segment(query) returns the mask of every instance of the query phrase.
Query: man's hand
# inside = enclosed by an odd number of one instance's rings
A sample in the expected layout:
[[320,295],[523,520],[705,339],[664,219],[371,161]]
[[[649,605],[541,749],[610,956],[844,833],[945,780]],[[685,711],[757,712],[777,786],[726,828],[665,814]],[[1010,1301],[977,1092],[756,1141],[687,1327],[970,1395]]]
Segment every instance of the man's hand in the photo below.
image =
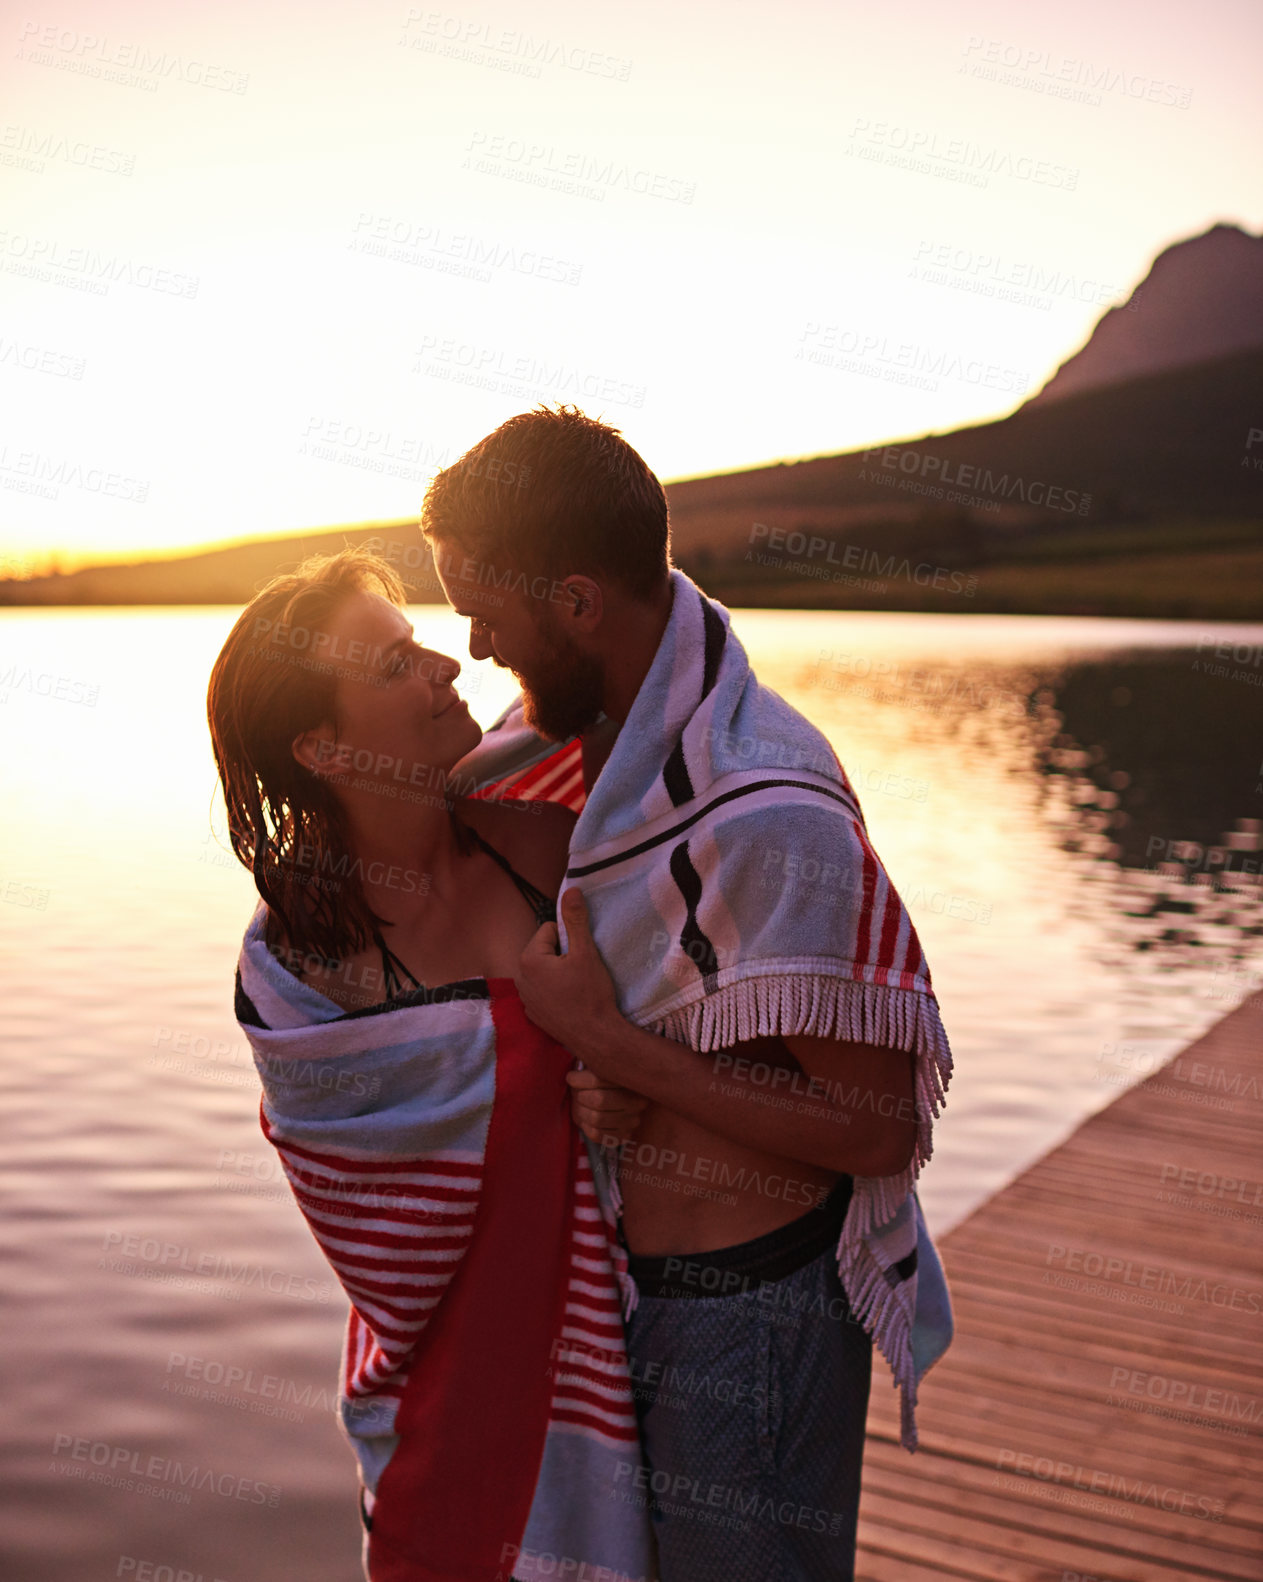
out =
[[[578,889],[570,887],[561,902],[569,940],[569,954],[558,957],[555,925],[542,926],[521,955],[517,985],[529,1018],[584,1062],[610,1088],[625,1088],[733,1142],[836,1172],[875,1177],[901,1173],[912,1157],[916,1132],[914,1062],[911,1053],[856,1041],[800,1035],[757,1038],[706,1054],[638,1027],[619,1013],[613,985],[590,932],[586,904]],[[811,1088],[790,1110],[769,1106],[767,1078],[758,1080],[758,1069],[797,1071]]]
[[557,954],[559,939],[556,924],[543,924],[521,953],[516,985],[529,1019],[559,1043],[590,1064],[589,1053],[595,1048],[599,1056],[604,1034],[622,1021],[616,1002],[613,983],[593,939],[585,898],[573,885],[562,894],[561,909],[567,927],[569,948],[565,957]]
[[566,1079],[571,1088],[572,1117],[585,1137],[596,1144],[613,1144],[629,1140],[635,1136],[648,1103],[644,1097],[630,1090],[605,1083],[594,1071],[577,1070],[567,1073]]

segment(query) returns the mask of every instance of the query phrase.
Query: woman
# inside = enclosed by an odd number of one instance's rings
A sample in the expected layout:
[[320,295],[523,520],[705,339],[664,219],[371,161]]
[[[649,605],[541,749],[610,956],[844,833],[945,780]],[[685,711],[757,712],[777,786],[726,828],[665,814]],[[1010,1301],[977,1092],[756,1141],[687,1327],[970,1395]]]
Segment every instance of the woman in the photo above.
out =
[[648,1577],[653,1572],[647,1514],[630,1496],[641,1464],[618,1300],[622,1255],[581,1139],[569,1120],[568,1053],[527,1020],[512,981],[522,949],[553,912],[574,816],[561,806],[457,796],[448,773],[482,736],[453,687],[460,664],[417,643],[402,609],[405,591],[387,565],[361,550],[315,559],[269,584],[239,617],[212,670],[207,707],[234,853],[252,872],[262,901],[243,940],[235,1004],[263,1082],[262,1128],[279,1153],[298,1202],[351,1301],[342,1367],[341,1420],[359,1459],[366,1573],[375,1582],[433,1578]]

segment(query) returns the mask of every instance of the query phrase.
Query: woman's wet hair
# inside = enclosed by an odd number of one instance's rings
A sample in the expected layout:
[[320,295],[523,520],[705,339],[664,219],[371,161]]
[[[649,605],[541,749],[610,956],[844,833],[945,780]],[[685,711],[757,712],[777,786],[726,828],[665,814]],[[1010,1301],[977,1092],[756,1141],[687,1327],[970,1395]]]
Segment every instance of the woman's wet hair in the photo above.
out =
[[347,597],[364,592],[379,594],[400,608],[406,603],[405,587],[387,563],[362,547],[307,559],[292,572],[275,577],[249,603],[236,622],[212,668],[207,701],[210,735],[226,807],[231,850],[250,871],[268,911],[268,944],[333,961],[361,950],[381,921],[367,904],[358,865],[350,850],[345,818],[330,784],[294,759],[294,738],[335,719],[336,664],[326,658],[329,626]]

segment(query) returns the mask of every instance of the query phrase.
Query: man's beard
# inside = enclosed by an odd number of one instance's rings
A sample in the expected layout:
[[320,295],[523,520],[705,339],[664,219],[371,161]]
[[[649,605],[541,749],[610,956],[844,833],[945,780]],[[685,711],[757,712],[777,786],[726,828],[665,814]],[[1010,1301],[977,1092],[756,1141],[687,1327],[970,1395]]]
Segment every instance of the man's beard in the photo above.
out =
[[539,734],[550,740],[563,741],[578,735],[593,724],[602,710],[603,672],[598,661],[583,652],[557,627],[549,611],[539,625],[541,648],[532,665],[530,676],[514,671],[522,689],[524,722]]

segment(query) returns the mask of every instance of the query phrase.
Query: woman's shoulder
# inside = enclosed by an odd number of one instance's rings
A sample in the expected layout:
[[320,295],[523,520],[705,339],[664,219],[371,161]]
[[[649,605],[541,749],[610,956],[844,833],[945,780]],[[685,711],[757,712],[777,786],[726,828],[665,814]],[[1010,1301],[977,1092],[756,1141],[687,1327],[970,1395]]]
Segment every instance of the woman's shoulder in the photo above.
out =
[[570,838],[578,816],[558,803],[483,799],[463,799],[458,808],[461,818],[494,847],[527,879],[551,895],[557,895],[567,864]]

